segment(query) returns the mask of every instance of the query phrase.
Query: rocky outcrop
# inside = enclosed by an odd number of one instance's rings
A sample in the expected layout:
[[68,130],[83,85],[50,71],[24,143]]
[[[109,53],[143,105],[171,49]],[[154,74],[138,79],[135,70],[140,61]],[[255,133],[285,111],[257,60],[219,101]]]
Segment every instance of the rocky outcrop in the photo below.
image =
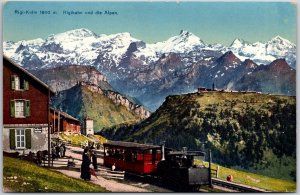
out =
[[78,83],[83,86],[85,86],[91,91],[95,93],[98,93],[107,97],[113,101],[116,105],[122,105],[126,107],[128,111],[132,112],[137,115],[142,119],[144,119],[148,118],[151,114],[147,109],[140,105],[135,102],[133,102],[130,100],[125,96],[117,92],[109,90],[104,90],[99,86],[91,83],[83,82]]
[[107,78],[94,67],[93,66],[73,65],[68,66],[64,66],[48,69],[42,69],[37,71],[31,70],[31,72],[39,78],[50,86],[54,91],[58,92],[69,89],[77,85],[82,85],[87,86],[90,91],[98,93],[107,97],[113,101],[117,105],[122,105],[126,107],[128,111],[134,113],[142,119],[148,118],[151,113],[132,98],[126,96],[119,93],[107,82]]
[[56,92],[62,91],[70,88],[74,86],[83,81],[91,84],[100,86],[104,89],[109,90],[114,90],[107,81],[107,78],[92,66],[75,65],[72,65],[68,66],[62,66],[54,68],[48,69],[35,70],[31,70],[32,73],[46,83]]

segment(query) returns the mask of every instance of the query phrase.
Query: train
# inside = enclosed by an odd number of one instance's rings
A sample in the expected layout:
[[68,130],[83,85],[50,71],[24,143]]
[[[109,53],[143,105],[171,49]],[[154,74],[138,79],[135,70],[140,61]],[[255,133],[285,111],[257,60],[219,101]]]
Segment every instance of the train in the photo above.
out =
[[104,148],[104,166],[109,167],[113,166],[120,170],[131,173],[143,176],[147,175],[156,178],[169,185],[180,186],[180,189],[197,189],[203,185],[212,185],[211,174],[211,155],[209,155],[209,166],[207,167],[203,165],[195,165],[194,160],[199,157],[205,157],[207,153],[200,151],[189,151],[185,148],[181,151],[175,151],[162,145],[139,144],[139,143],[116,141],[110,141],[103,144]]

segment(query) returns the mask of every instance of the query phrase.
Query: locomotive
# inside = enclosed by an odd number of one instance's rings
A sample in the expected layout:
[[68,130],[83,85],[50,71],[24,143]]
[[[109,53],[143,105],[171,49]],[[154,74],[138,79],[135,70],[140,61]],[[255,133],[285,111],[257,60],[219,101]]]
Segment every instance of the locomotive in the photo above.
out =
[[210,154],[209,157],[209,167],[195,165],[194,160],[199,157],[205,157],[205,153],[200,151],[188,151],[185,149],[182,151],[175,151],[164,147],[164,145],[160,146],[157,145],[141,144],[131,142],[111,141],[104,144],[104,166],[110,167],[114,166],[118,169],[131,173],[144,176],[146,175],[150,175],[168,184],[183,187],[179,189],[192,189],[200,187],[202,185],[211,185],[211,177]]

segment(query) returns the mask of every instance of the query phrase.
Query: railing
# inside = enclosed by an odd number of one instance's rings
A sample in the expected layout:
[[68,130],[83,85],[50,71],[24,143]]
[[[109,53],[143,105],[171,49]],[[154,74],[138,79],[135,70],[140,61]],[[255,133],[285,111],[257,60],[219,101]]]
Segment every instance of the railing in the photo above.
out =
[[213,184],[214,185],[221,186],[227,188],[239,191],[240,192],[259,192],[257,193],[266,192],[271,192],[263,189],[262,189],[254,187],[241,184],[233,183],[234,182],[229,182],[218,179],[214,179],[212,180]]
[[218,165],[216,169],[211,169],[211,175],[215,177],[216,178],[220,177],[219,176],[219,167]]

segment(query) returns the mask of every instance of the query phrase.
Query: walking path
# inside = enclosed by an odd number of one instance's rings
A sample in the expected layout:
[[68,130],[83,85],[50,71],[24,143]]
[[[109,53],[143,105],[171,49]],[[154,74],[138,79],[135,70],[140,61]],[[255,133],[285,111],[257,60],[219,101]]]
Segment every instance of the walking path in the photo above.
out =
[[[89,181],[104,188],[112,192],[152,192],[142,187],[146,184],[139,183],[140,187],[138,186],[133,186],[128,184],[122,183],[117,182],[116,180],[108,179],[109,178],[113,178],[123,180],[124,178],[124,172],[111,172],[108,168],[102,167],[101,166],[103,163],[103,158],[97,158],[98,161],[99,169],[96,173],[98,179],[94,176],[92,176],[91,181]],[[62,173],[68,176],[79,179],[80,177],[80,171],[81,161],[83,149],[75,147],[70,146],[66,146],[66,157],[57,159],[53,162],[53,169]],[[75,167],[73,168],[68,168],[67,165],[68,157],[72,157],[73,158],[75,163]],[[96,152],[97,157],[100,157],[102,151],[98,150]]]

